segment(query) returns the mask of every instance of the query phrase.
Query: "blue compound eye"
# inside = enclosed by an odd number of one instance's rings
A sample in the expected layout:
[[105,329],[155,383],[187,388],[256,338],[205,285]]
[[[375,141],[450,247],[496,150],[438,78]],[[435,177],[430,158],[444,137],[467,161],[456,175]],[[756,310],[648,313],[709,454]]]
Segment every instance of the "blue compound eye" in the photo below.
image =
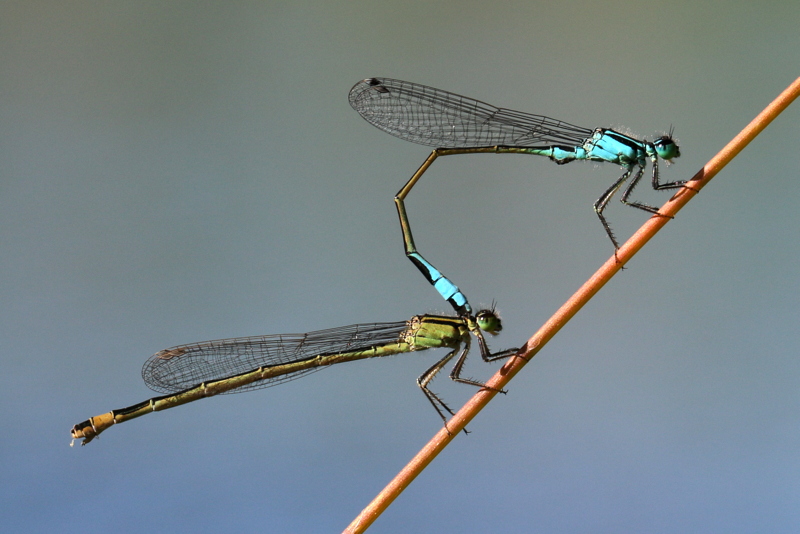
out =
[[670,160],[674,158],[680,157],[680,149],[670,136],[664,136],[655,140],[654,145],[658,156],[665,160]]

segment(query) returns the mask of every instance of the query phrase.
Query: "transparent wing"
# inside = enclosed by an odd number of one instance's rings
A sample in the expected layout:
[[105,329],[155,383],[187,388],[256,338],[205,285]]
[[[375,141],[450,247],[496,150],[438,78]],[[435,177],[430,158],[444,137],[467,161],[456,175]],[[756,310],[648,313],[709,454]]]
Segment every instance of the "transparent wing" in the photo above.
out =
[[366,120],[381,130],[410,142],[440,148],[463,148],[493,146],[516,146],[520,147],[560,145],[576,146],[592,135],[594,131],[546,117],[496,107],[477,100],[427,86],[386,78],[370,78],[358,82],[349,93],[349,104]]
[[[315,356],[359,350],[382,344],[396,342],[408,325],[407,321],[396,322],[359,324],[301,334],[286,334],[233,338],[182,345],[160,351],[149,358],[143,366],[142,376],[149,388],[162,393],[175,393],[209,381],[217,380],[265,367],[305,360]],[[294,379],[321,368],[312,368],[273,378],[255,382],[227,392],[235,393],[268,387]]]

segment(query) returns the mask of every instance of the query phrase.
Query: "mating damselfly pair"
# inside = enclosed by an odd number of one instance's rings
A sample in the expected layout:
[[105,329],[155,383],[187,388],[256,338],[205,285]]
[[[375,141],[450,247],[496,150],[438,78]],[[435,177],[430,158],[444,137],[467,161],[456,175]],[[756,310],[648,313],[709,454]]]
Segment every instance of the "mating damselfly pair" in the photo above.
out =
[[670,133],[648,143],[605,128],[587,129],[545,117],[495,107],[483,102],[429,87],[387,78],[369,78],[357,83],[350,91],[349,102],[371,124],[402,139],[436,148],[395,197],[407,256],[454,308],[459,316],[421,315],[402,322],[362,324],[307,333],[236,338],[183,345],[158,352],[145,363],[142,375],[150,388],[167,394],[97,416],[73,426],[72,436],[86,444],[114,424],[218,394],[235,393],[276,385],[337,363],[445,347],[451,350],[418,378],[417,383],[446,424],[446,413],[454,413],[427,385],[453,358],[457,358],[449,376],[455,381],[485,388],[482,382],[460,377],[473,337],[477,339],[483,360],[489,362],[516,354],[517,348],[491,353],[482,333],[496,334],[503,328],[494,310],[482,310],[475,314],[461,290],[416,251],[403,200],[438,156],[480,153],[512,153],[542,155],[561,165],[576,160],[608,162],[622,166],[626,172],[594,203],[594,209],[615,248],[619,246],[603,213],[612,196],[630,179],[621,196],[622,203],[653,213],[659,212],[655,207],[628,199],[643,175],[648,158],[652,165],[652,187],[657,190],[679,188],[684,182],[659,183],[658,158],[669,161],[681,155]]

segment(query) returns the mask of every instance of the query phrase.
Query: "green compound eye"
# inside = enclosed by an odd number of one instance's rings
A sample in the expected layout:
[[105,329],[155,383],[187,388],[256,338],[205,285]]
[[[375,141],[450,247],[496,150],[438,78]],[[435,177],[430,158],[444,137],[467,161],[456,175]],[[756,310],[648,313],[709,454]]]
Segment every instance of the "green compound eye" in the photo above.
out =
[[500,319],[493,311],[487,310],[481,310],[476,317],[476,321],[480,329],[489,333],[495,335],[502,330],[502,324]]

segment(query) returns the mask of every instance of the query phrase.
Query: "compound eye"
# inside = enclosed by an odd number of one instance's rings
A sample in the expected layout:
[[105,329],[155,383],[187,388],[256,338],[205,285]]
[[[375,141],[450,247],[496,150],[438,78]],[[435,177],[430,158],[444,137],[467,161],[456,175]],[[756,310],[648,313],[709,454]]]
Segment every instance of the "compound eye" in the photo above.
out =
[[679,148],[672,138],[668,136],[664,136],[655,140],[654,145],[658,156],[668,161],[674,158],[680,157],[680,152]]
[[488,310],[481,310],[476,317],[476,321],[480,329],[494,335],[498,333],[502,330],[502,324],[500,318],[494,313]]

